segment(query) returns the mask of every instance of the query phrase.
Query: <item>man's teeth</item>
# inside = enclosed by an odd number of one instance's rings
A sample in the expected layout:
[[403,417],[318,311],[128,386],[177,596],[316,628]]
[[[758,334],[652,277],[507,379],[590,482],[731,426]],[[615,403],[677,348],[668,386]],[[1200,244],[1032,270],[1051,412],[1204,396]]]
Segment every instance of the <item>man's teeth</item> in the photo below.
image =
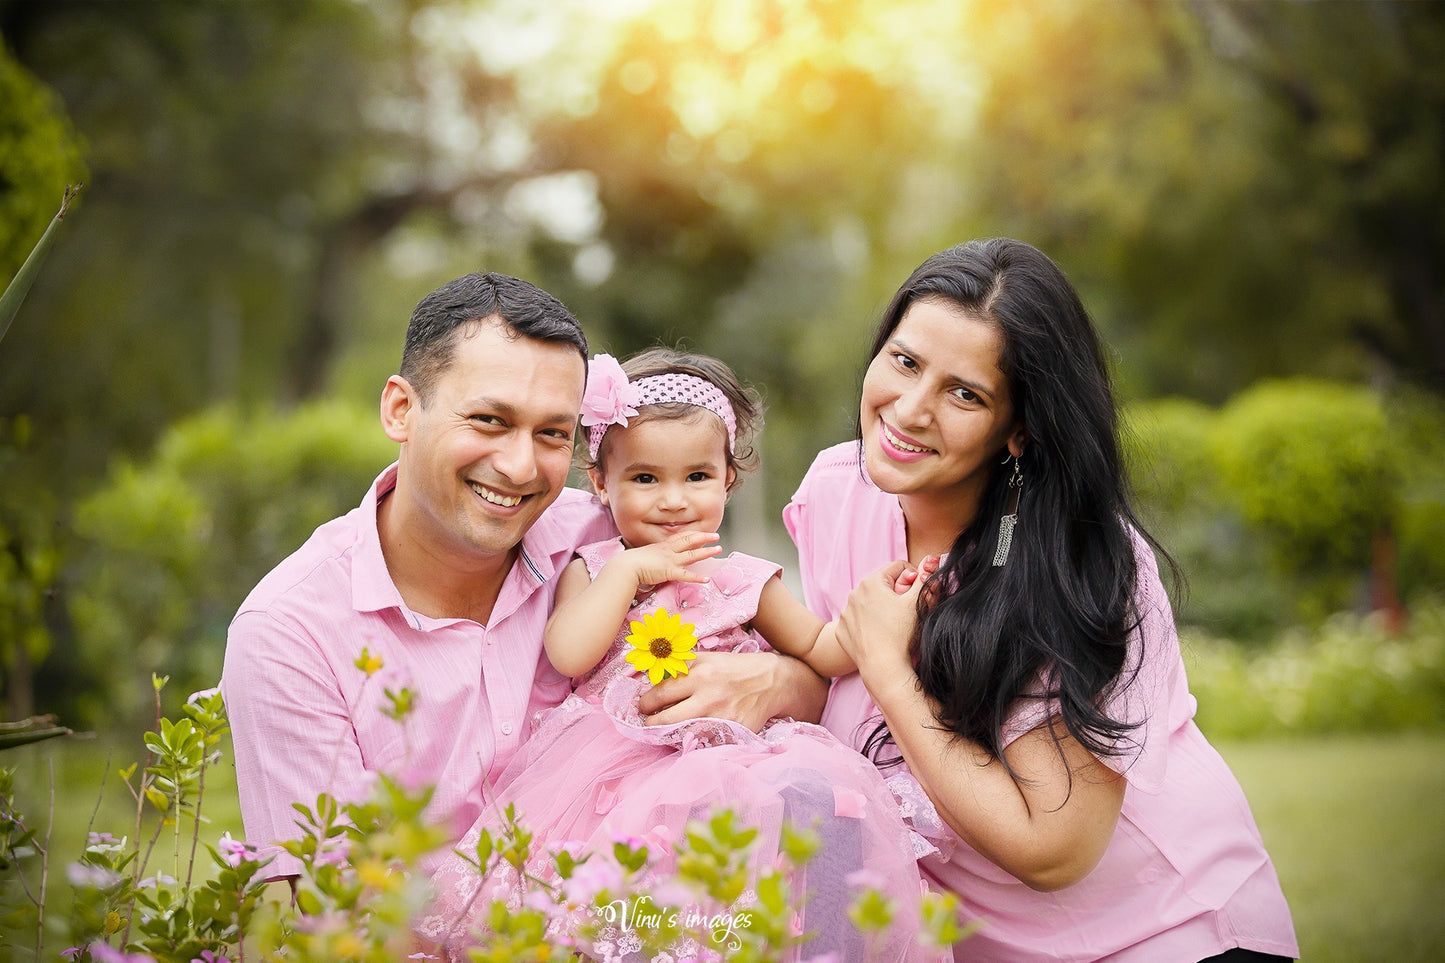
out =
[[900,439],[890,430],[885,425],[883,429],[891,444],[900,449],[908,452],[923,453],[932,451],[932,449],[915,446],[904,442]]
[[469,486],[486,501],[504,507],[514,507],[521,502],[522,496],[506,496],[479,485]]

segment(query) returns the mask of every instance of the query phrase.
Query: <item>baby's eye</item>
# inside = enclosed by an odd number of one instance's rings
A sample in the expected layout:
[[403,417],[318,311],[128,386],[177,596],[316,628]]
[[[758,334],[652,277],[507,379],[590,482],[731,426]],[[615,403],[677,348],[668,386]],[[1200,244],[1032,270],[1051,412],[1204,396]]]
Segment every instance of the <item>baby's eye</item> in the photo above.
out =
[[639,473],[633,477],[633,481],[640,484],[653,484],[656,480],[655,476],[649,473]]
[[690,482],[703,482],[708,480],[712,477],[708,472],[702,471],[697,471],[687,475],[687,480]]

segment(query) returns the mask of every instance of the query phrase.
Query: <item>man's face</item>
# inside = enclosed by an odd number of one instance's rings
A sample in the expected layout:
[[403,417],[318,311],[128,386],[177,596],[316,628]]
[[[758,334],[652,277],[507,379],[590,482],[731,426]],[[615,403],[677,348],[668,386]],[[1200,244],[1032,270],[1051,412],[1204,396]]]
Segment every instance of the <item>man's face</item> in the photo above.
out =
[[585,376],[584,360],[572,345],[530,340],[493,319],[472,325],[458,333],[451,364],[436,380],[424,406],[414,388],[398,377],[391,379],[383,396],[383,417],[390,437],[402,443],[397,491],[407,502],[408,536],[449,562],[489,562],[510,554],[533,523],[556,498],[566,483]]

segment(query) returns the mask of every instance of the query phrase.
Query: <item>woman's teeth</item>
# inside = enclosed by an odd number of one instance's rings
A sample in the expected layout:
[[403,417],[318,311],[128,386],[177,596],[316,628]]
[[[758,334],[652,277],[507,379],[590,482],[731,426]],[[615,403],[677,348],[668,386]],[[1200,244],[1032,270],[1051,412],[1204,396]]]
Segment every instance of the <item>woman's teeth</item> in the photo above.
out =
[[890,443],[900,450],[917,453],[924,453],[932,451],[932,449],[916,446],[904,442],[895,435],[885,424],[883,430]]

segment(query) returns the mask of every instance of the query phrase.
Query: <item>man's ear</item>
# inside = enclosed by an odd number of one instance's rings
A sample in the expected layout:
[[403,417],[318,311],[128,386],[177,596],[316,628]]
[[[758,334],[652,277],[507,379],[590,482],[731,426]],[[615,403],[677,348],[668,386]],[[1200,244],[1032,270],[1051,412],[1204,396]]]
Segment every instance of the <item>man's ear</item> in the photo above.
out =
[[380,418],[383,429],[387,437],[394,442],[405,443],[408,438],[412,412],[421,406],[415,390],[406,379],[398,375],[392,375],[387,381],[383,389],[380,402]]
[[602,504],[606,507],[609,503],[603,474],[598,468],[594,467],[588,469],[588,476],[593,488]]

